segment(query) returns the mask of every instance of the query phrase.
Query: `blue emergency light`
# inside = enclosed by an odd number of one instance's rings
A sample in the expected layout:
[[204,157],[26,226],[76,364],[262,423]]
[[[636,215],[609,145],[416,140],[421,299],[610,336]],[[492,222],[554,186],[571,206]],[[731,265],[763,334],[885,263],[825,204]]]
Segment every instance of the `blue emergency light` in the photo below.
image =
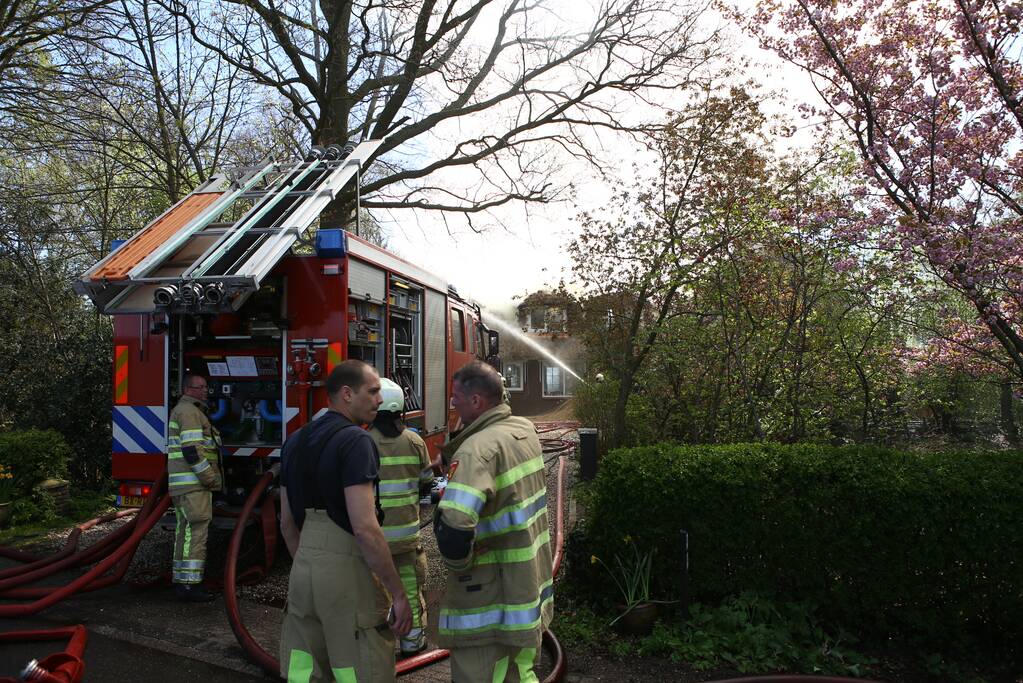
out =
[[340,258],[346,255],[347,249],[346,236],[344,230],[340,229],[321,229],[317,231],[314,242],[317,255],[322,258]]

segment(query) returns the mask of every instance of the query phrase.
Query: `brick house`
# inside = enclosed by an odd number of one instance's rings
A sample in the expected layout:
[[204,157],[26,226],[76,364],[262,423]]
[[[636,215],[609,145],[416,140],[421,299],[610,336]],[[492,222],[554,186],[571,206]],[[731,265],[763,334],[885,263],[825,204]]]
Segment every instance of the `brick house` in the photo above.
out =
[[584,356],[581,344],[567,334],[568,321],[573,309],[571,300],[563,295],[541,291],[528,295],[516,309],[517,326],[523,333],[523,340],[504,334],[501,341],[502,371],[506,380],[513,411],[517,415],[538,416],[559,408],[574,395],[579,380],[553,359],[547,353],[560,360],[577,374],[582,375],[584,370]]

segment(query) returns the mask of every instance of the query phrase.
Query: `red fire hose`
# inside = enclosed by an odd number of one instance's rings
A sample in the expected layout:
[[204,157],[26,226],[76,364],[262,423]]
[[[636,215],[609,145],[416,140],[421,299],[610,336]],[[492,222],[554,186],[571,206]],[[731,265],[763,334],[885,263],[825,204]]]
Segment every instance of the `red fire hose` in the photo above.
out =
[[[145,535],[159,520],[170,504],[170,495],[164,494],[156,501],[157,492],[166,487],[166,474],[164,473],[140,512],[129,536],[123,544],[101,560],[87,572],[66,585],[13,589],[3,592],[3,598],[38,598],[35,602],[9,605],[0,605],[0,617],[11,618],[32,615],[78,592],[95,590],[119,582],[127,570],[137,546]],[[100,578],[106,572],[117,564],[117,569],[113,574]]]
[[44,683],[76,683],[81,680],[84,670],[84,663],[82,658],[87,640],[87,632],[83,625],[47,630],[19,631],[0,633],[0,643],[47,641],[69,639],[68,644],[63,652],[52,654],[38,661],[34,660],[27,665],[19,680],[8,677],[0,678],[0,683],[19,683],[19,681],[40,681]]
[[[0,572],[0,598],[35,599],[30,604],[0,605],[0,617],[17,617],[30,615],[47,608],[75,593],[96,590],[119,582],[123,577],[141,540],[162,517],[170,503],[170,496],[165,493],[167,478],[163,473],[140,510],[120,511],[80,524],[73,529],[61,550],[47,557],[41,557],[8,548],[0,548],[0,554],[27,564]],[[50,683],[77,683],[84,669],[81,659],[87,636],[83,626],[62,629],[0,633],[0,642],[10,642],[72,638],[66,651],[32,662],[22,675],[22,679]],[[138,512],[133,523],[121,527],[84,550],[76,550],[81,534],[93,526]],[[89,564],[99,559],[93,568],[67,585],[17,588],[70,567]],[[276,519],[274,508],[271,504],[264,508],[262,521],[266,538],[265,559],[267,567],[272,566],[276,544]],[[275,476],[268,473],[257,487],[257,491],[265,491]],[[252,509],[251,505],[243,511],[242,520],[247,519]],[[236,558],[240,542],[240,534],[232,551]],[[233,574],[237,566],[231,562],[227,571]],[[113,567],[115,571],[107,576],[101,576]],[[258,498],[250,496],[253,505]],[[0,683],[15,680],[3,678]],[[235,598],[232,590],[229,600]]]
[[535,427],[538,434],[548,433],[554,431],[563,431],[579,429],[580,423],[576,421],[567,420],[565,421],[561,421],[539,422],[535,423]]
[[[0,573],[0,592],[23,584],[35,581],[69,567],[90,564],[99,556],[109,554],[108,548],[121,545],[141,519],[151,510],[162,488],[162,479],[160,484],[152,493],[141,510],[130,510],[114,512],[78,525],[73,529],[66,542],[63,549],[46,558],[37,558],[22,566],[10,568]],[[133,514],[139,514],[131,524],[124,525],[84,550],[76,551],[77,546],[81,533],[97,525]],[[0,548],[5,556],[10,556],[18,551],[7,548]]]
[[[0,573],[0,584],[5,598],[36,597],[42,598],[30,604],[0,606],[0,616],[13,617],[33,614],[79,591],[92,590],[117,581],[122,577],[138,544],[169,504],[169,497],[165,495],[158,502],[157,498],[166,486],[166,477],[162,476],[141,510],[125,510],[112,513],[77,525],[68,536],[62,549],[49,556],[41,557],[8,548],[0,548],[0,555],[23,562],[23,566],[9,568]],[[0,633],[0,642],[48,641],[68,638],[69,642],[64,652],[52,654],[40,660],[32,660],[22,673],[19,680],[38,681],[45,683],[78,683],[84,672],[83,654],[87,638],[85,627],[78,625],[66,628]],[[66,586],[19,589],[13,588],[39,579],[70,567],[88,564],[103,557],[96,567]],[[97,525],[138,513],[133,523],[124,525],[84,550],[77,550],[81,534]],[[121,562],[114,576],[92,582],[116,562]],[[15,682],[10,678],[0,678],[0,683]]]
[[[21,566],[11,567],[0,571],[0,579],[5,579],[31,570],[49,565],[75,553],[81,534],[95,526],[126,516],[136,514],[136,509],[114,512],[78,525],[73,529],[66,540],[63,548],[55,553],[45,557],[40,557],[9,548],[0,546],[0,556],[26,563]],[[128,527],[122,527],[113,533],[121,533]],[[108,535],[100,543],[110,540]]]
[[67,542],[62,550],[50,556],[22,566],[10,568],[0,573],[0,596],[9,589],[44,578],[69,567],[89,564],[92,559],[108,551],[109,546],[118,545],[131,533],[132,525],[127,523],[91,546],[83,550],[76,550],[78,539],[82,532],[96,525],[122,518],[126,516],[135,514],[139,511],[134,509],[109,514],[78,525],[70,534]]
[[566,456],[560,456],[559,463],[557,481],[557,490],[558,500],[555,520],[555,533],[556,541],[553,559],[552,573],[555,578],[558,574],[563,556],[564,524],[564,514],[565,474],[567,460]]
[[[239,643],[253,662],[273,676],[280,676],[280,663],[255,641],[242,622],[236,594],[237,558],[246,521],[261,498],[265,495],[280,466],[276,465],[271,470],[264,474],[248,497],[240,514],[230,542],[225,572],[224,595],[228,619]],[[555,550],[553,572],[555,576],[560,566],[564,536],[563,496],[565,483],[564,478],[566,459],[563,455],[560,459],[558,474],[558,500],[555,529]],[[562,649],[553,633],[548,630],[543,633],[543,644],[553,656],[554,664],[551,674],[544,679],[544,683],[560,683],[566,672],[566,660]],[[396,666],[396,675],[401,675],[445,659],[450,654],[448,650],[438,649],[401,660]]]
[[808,675],[769,675],[767,676],[760,676],[713,681],[712,683],[878,683],[867,679]]
[[[257,643],[242,623],[236,594],[237,560],[246,522],[259,501],[263,499],[279,470],[279,463],[261,476],[245,502],[231,537],[225,569],[224,594],[225,606],[230,625],[240,645],[254,662],[273,676],[279,676],[280,670],[279,663]],[[264,502],[264,507],[270,504],[269,500]]]

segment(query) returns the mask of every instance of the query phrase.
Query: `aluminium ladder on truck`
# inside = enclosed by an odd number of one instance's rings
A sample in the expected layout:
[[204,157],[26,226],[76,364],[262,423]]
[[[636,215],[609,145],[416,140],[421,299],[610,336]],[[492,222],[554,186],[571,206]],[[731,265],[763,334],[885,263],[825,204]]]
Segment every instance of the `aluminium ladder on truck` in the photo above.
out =
[[89,296],[100,311],[109,314],[168,312],[212,312],[237,310],[271,270],[347,183],[355,178],[357,194],[359,172],[383,141],[372,140],[344,147],[315,148],[304,160],[290,164],[269,163],[215,176],[192,192],[87,271],[75,284],[76,292]]

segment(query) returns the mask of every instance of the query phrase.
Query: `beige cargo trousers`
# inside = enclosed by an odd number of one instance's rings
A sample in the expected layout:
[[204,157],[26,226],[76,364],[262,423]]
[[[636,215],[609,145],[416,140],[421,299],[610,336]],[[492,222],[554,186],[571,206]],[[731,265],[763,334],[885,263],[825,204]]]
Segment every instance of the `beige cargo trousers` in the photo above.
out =
[[496,643],[473,647],[455,648],[451,649],[451,670],[453,683],[540,683],[536,671],[539,664],[540,642],[539,636],[535,647],[526,647],[510,646]]
[[336,525],[323,510],[306,510],[298,551],[294,560],[289,580],[288,599],[282,626],[280,653],[281,675],[290,683],[380,683],[395,681],[395,641],[386,621],[391,598],[370,571],[353,536]]
[[172,567],[172,582],[178,584],[202,584],[207,553],[206,549],[209,526],[212,519],[212,493],[207,490],[187,493],[173,496],[176,521],[175,542]]

